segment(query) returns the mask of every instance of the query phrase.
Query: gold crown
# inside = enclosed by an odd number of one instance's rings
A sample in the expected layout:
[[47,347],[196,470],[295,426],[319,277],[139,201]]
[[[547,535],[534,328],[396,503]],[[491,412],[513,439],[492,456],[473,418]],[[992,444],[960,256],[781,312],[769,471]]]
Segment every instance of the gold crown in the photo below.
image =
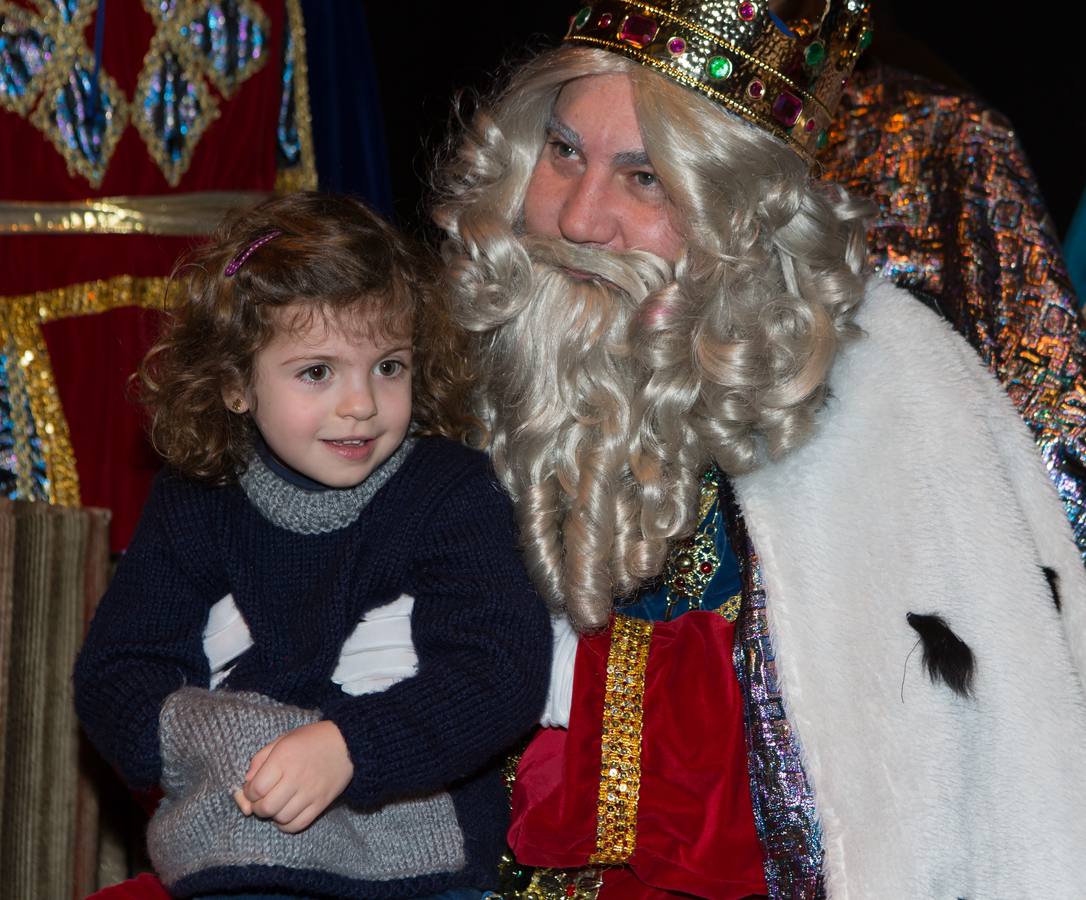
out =
[[607,48],[656,69],[684,86],[697,89],[719,104],[787,142],[809,160],[826,143],[828,126],[858,57],[872,40],[870,0],[827,0],[820,21],[801,20],[785,23],[770,10],[765,0],[677,0],[656,4],[612,0],[583,7],[572,19],[565,40]]

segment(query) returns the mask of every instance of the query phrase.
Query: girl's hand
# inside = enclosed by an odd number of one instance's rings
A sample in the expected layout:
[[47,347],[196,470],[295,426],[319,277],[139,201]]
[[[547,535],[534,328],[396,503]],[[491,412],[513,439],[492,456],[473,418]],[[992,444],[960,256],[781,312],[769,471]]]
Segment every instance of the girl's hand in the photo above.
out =
[[305,829],[342,793],[353,777],[353,768],[343,736],[336,725],[329,721],[321,721],[294,729],[264,747],[255,754],[248,769],[244,786],[235,793],[234,798],[243,814],[273,819],[280,831],[295,834]]

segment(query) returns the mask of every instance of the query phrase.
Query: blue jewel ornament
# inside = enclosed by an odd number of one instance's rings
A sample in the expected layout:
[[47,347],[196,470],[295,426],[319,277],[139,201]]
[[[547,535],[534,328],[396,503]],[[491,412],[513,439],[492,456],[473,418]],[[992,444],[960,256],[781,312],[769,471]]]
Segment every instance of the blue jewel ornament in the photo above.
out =
[[53,36],[20,10],[0,8],[0,108],[5,108],[20,114],[25,114],[35,101],[41,89],[41,76],[52,61],[56,48],[56,42]]

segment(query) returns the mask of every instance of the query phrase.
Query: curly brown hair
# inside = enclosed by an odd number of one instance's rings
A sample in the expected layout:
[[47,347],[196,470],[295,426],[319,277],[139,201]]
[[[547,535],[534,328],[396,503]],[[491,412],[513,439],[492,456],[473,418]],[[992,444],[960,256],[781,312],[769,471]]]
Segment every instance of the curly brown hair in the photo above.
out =
[[[463,331],[453,323],[432,256],[354,198],[316,193],[298,193],[271,200],[225,219],[209,242],[194,251],[175,267],[166,296],[168,317],[164,334],[143,360],[138,372],[138,395],[151,412],[151,440],[162,457],[186,476],[221,484],[233,481],[244,468],[253,439],[249,417],[232,414],[225,406],[222,390],[251,384],[254,356],[275,337],[278,309],[299,304],[303,313],[332,316],[363,312],[367,328],[387,336],[413,335],[413,419],[417,432],[467,440],[479,427],[469,411],[471,379]],[[224,272],[233,260],[275,231],[280,233],[251,252],[231,277]]]

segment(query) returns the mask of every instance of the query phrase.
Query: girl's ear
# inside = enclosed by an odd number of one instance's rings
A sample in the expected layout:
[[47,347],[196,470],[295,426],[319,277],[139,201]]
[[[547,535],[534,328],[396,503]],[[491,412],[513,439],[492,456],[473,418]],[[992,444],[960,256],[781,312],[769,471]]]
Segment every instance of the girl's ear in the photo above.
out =
[[236,387],[225,388],[225,386],[222,391],[222,397],[225,405],[228,410],[234,413],[241,414],[246,412],[251,408],[245,391]]

